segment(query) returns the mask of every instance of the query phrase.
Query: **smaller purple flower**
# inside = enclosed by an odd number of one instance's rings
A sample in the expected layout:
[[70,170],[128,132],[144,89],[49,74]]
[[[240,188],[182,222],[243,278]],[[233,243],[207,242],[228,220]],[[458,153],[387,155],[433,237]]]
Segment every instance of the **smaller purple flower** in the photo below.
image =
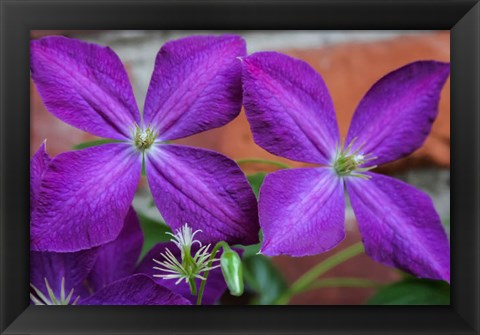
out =
[[190,302],[180,294],[175,292],[156,283],[145,274],[134,273],[135,266],[143,243],[143,239],[138,220],[134,211],[131,208],[125,220],[124,228],[117,239],[103,246],[71,253],[40,252],[32,251],[30,255],[31,267],[31,299],[34,304],[41,305],[180,305],[190,304]]
[[[135,211],[130,207],[119,234],[116,239],[101,246],[76,252],[64,253],[31,251],[30,257],[31,265],[30,269],[32,290],[31,299],[34,304],[73,304],[96,305],[145,305],[154,304],[158,305],[189,304],[192,299],[189,291],[185,291],[181,285],[168,287],[155,282],[151,277],[151,269],[144,273],[141,268],[137,269],[137,265],[144,241],[142,231]],[[38,186],[51,159],[45,152],[45,142],[31,159],[31,206],[33,211],[37,202]],[[209,304],[216,302],[226,289],[226,285],[221,279],[222,275],[220,269],[214,269],[211,274],[206,286],[204,303]],[[165,253],[167,244],[158,244],[152,250],[161,253]],[[151,258],[147,255],[142,264]]]
[[422,145],[438,112],[438,104],[441,90],[449,75],[449,64],[432,61],[414,62],[386,75],[369,90],[355,111],[345,143],[342,149],[332,100],[323,79],[305,62],[275,52],[261,52],[243,59],[244,106],[256,143],[271,153],[294,160],[322,165],[321,167],[283,170],[268,175],[260,191],[259,200],[259,217],[264,236],[261,252],[270,256],[284,254],[294,256],[314,255],[332,249],[345,238],[344,222],[345,214],[344,187],[347,189],[358,223],[367,254],[378,262],[407,271],[419,277],[450,281],[449,242],[430,198],[424,193],[398,180],[370,172],[374,167],[407,156]]
[[237,36],[195,36],[166,43],[160,50],[157,56],[142,116],[138,110],[127,74],[118,56],[109,48],[62,37],[49,37],[31,42],[31,76],[48,110],[63,121],[84,131],[113,140],[114,142],[77,151],[60,154],[50,162],[38,188],[39,195],[31,219],[31,247],[37,251],[72,252],[99,246],[116,238],[133,199],[144,162],[149,185],[156,205],[172,229],[178,229],[186,222],[205,232],[202,242],[211,243],[222,241],[232,244],[252,244],[258,242],[258,220],[256,199],[245,176],[236,163],[223,155],[207,150],[167,143],[173,140],[225,125],[239,114],[242,102],[241,85],[241,66],[236,57],[245,56],[246,48],[244,40]]

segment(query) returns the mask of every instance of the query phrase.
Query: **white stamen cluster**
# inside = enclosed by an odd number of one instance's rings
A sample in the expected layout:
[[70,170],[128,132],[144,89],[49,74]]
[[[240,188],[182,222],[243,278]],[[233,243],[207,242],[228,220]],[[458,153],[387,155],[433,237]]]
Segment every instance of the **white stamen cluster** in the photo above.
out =
[[65,280],[63,277],[61,283],[61,287],[60,298],[56,297],[46,278],[45,279],[45,285],[47,289],[48,295],[50,297],[47,297],[37,288],[31,283],[32,290],[33,289],[37,296],[30,292],[30,297],[32,301],[35,305],[76,305],[76,304],[80,298],[78,295],[72,303],[70,303],[75,289],[72,288],[67,296],[65,290]]
[[[167,248],[165,252],[160,254],[163,258],[163,262],[153,258],[154,262],[159,265],[153,268],[167,274],[155,274],[154,277],[158,277],[164,279],[177,279],[175,284],[179,284],[183,279],[187,283],[195,278],[205,280],[202,274],[207,271],[220,267],[220,264],[212,265],[220,260],[215,257],[212,261],[211,266],[209,266],[210,262],[211,253],[209,249],[211,245],[204,245],[198,240],[194,239],[195,235],[203,231],[199,230],[194,231],[186,224],[177,230],[176,234],[166,233],[172,236],[171,241],[181,250],[181,261],[177,260],[171,251]],[[192,258],[191,252],[191,248],[196,242],[200,248]]]
[[168,232],[165,234],[172,236],[171,242],[173,242],[181,251],[182,255],[182,259],[184,258],[184,254],[190,254],[191,247],[196,243],[201,247],[202,245],[200,241],[194,239],[195,235],[202,232],[200,229],[195,231],[186,224],[179,229],[178,229],[176,234]]

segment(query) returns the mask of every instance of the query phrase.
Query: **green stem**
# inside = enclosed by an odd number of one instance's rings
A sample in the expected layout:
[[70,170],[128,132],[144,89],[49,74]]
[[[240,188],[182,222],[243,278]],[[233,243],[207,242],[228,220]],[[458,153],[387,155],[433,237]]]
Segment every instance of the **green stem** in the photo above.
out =
[[247,159],[242,159],[236,160],[237,164],[255,163],[262,164],[271,165],[276,166],[283,169],[288,169],[291,167],[288,165],[277,161],[260,159],[252,158],[245,158]]
[[[210,271],[205,271],[205,272],[203,276],[205,278],[201,283],[199,291],[197,298],[197,305],[201,305],[203,295],[207,279]],[[209,261],[208,267],[211,267],[214,258],[219,249],[223,246],[227,246],[228,247],[227,243],[223,241],[219,241],[214,247],[210,256]]]
[[[313,283],[308,287],[305,290],[333,287],[353,287],[362,288],[379,287],[383,285],[378,282],[367,279],[362,278],[346,277],[342,277],[340,278],[326,278],[318,280]],[[305,292],[301,291],[297,293]]]
[[277,304],[287,304],[291,297],[301,292],[308,290],[318,277],[334,267],[344,262],[349,259],[358,255],[364,252],[363,243],[359,242],[335,254],[321,262],[307,272],[291,285],[291,287],[277,300]]
[[299,291],[303,289],[308,286],[315,281],[318,277],[334,267],[344,262],[349,259],[358,255],[364,252],[363,243],[359,242],[339,252],[326,259],[311,269],[297,280],[292,286],[291,289],[295,292]]
[[[182,250],[182,257],[183,259],[182,264],[185,268],[190,270],[193,272],[195,270],[193,270],[196,266],[196,264],[192,258],[190,250],[190,248]],[[197,295],[197,286],[195,280],[195,278],[189,278],[188,280],[190,291],[193,296]]]
[[190,278],[189,281],[190,290],[192,295],[197,295],[197,290],[196,283],[194,278]]

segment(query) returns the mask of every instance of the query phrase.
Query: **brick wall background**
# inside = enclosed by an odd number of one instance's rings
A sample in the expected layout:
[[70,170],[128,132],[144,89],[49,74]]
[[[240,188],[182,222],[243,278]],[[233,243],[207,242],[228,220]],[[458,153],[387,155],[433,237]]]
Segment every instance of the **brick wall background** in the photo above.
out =
[[[450,53],[449,32],[379,31],[228,31],[242,35],[246,39],[249,53],[264,50],[276,50],[309,62],[324,78],[334,101],[342,137],[346,135],[352,114],[361,98],[374,82],[387,73],[412,61],[429,59],[449,62]],[[425,144],[411,156],[383,167],[380,172],[396,176],[422,189],[431,195],[442,219],[449,222],[450,210],[450,90],[448,81],[442,93],[439,115]],[[32,31],[32,38],[55,34],[61,34],[104,45],[110,46],[124,62],[130,77],[139,108],[142,109],[156,54],[165,41],[193,34],[218,33],[194,31]],[[244,112],[228,125],[177,141],[181,143],[215,150],[235,159],[254,157],[281,160],[299,168],[302,164],[273,156],[254,144]],[[54,155],[71,149],[73,145],[95,138],[67,125],[47,112],[31,82],[31,153],[35,152],[42,141],[46,138],[48,154]],[[347,239],[336,249],[323,255],[294,259],[287,257],[277,257],[273,261],[285,275],[288,281],[293,281],[309,268],[323,259],[360,239],[353,213],[350,208],[347,212]],[[330,271],[327,276],[357,276],[388,282],[398,278],[399,274],[394,270],[375,263],[365,256],[359,256]],[[363,302],[373,291],[366,289],[321,289],[295,298],[292,303],[309,304],[355,304]],[[264,166],[247,165],[242,167],[248,173],[265,169]]]

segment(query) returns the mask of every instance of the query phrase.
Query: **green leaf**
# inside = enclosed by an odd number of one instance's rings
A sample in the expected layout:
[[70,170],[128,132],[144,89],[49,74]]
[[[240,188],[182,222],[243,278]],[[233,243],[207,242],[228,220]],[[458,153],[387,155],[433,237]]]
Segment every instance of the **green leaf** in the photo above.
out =
[[259,253],[261,246],[261,241],[260,243],[252,245],[246,246],[235,246],[238,247],[243,248],[244,252],[243,253],[243,258],[246,258],[253,257]]
[[261,186],[262,185],[266,175],[267,174],[263,172],[259,172],[259,173],[252,174],[247,176],[249,182],[257,198],[258,198],[259,191]]
[[139,212],[137,212],[144,235],[144,244],[142,250],[140,259],[144,257],[144,256],[152,247],[158,243],[163,242],[168,242],[171,238],[171,236],[166,234],[167,232],[171,232],[171,229],[167,226],[165,222],[155,220]]
[[74,146],[73,147],[74,150],[78,150],[87,148],[104,144],[111,143],[119,142],[119,141],[107,139],[100,139],[98,140],[94,140],[81,143]]
[[415,279],[408,279],[386,286],[381,289],[372,297],[368,300],[367,304],[372,305],[446,305],[450,304],[450,285],[443,281],[438,281],[414,278]]
[[450,218],[444,218],[442,221],[442,223],[446,231],[447,235],[450,241]]
[[287,289],[287,285],[282,275],[268,258],[262,255],[254,255],[256,256],[246,257],[243,260],[243,270],[245,282],[249,288],[255,291],[256,295],[252,303],[262,305],[269,305],[274,303]]

